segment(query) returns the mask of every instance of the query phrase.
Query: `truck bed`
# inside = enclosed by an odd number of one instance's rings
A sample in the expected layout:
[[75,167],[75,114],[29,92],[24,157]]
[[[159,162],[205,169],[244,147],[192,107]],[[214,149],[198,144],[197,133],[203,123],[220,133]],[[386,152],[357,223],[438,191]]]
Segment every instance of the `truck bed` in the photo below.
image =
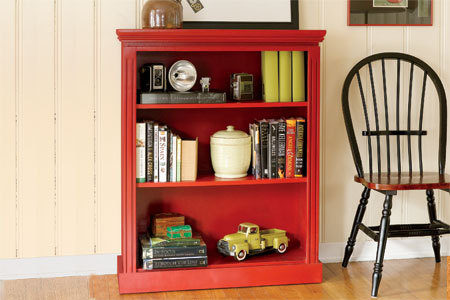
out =
[[286,236],[286,232],[285,230],[275,229],[268,229],[266,230],[260,230],[261,239],[265,239],[266,241],[266,247],[272,247],[273,245],[273,240],[278,237],[282,237]]

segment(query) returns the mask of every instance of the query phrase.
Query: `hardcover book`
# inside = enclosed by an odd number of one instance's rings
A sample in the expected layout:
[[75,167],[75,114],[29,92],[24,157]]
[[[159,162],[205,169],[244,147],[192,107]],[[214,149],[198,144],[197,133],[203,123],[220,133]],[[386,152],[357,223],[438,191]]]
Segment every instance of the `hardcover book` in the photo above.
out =
[[268,137],[269,125],[266,119],[262,119],[264,120],[259,120],[260,138],[261,158],[261,162],[262,178],[267,178],[269,177],[268,166],[267,161],[268,163]]
[[277,178],[285,178],[286,153],[286,123],[284,119],[279,119],[278,122],[278,140],[277,167]]
[[199,245],[176,246],[170,247],[159,246],[151,247],[149,238],[145,235],[140,235],[140,239],[142,250],[142,259],[162,258],[173,257],[184,257],[207,256],[207,250],[205,242],[201,238]]
[[293,102],[297,102],[306,101],[305,84],[306,86],[305,73],[305,53],[302,51],[293,51],[292,54],[292,94]]
[[181,158],[182,148],[181,139],[178,135],[177,137],[177,153],[176,170],[176,181],[179,182],[181,181]]
[[146,141],[146,164],[147,162],[146,169],[146,181],[148,182],[152,182],[153,180],[153,176],[154,168],[153,164],[154,156],[153,150],[154,136],[153,137],[154,122],[150,121],[146,123],[146,130],[147,134]]
[[177,180],[177,135],[172,134],[171,146],[171,150],[170,163],[171,161],[170,168],[170,182],[176,182]]
[[269,178],[277,178],[277,143],[278,125],[278,121],[276,120],[269,120],[268,142],[268,170]]
[[296,122],[295,118],[288,118],[290,119],[286,119],[286,167],[285,165],[286,171],[286,178],[294,178],[295,176],[295,171],[296,137]]
[[263,100],[266,102],[279,102],[279,98],[278,59],[278,51],[262,51],[261,56],[262,61],[261,62],[262,72],[263,94]]
[[146,181],[146,128],[146,123],[136,123],[136,182],[141,183]]
[[153,132],[154,136],[153,149],[154,157],[153,162],[154,164],[153,169],[154,167],[153,176],[153,181],[155,182],[159,182],[159,125],[158,123],[154,123],[154,128]]
[[279,54],[279,96],[280,102],[291,102],[292,98],[292,64],[291,51],[280,51]]
[[181,140],[181,181],[195,181],[197,178],[197,174],[198,152],[198,140],[197,138],[194,140]]
[[208,264],[208,260],[207,256],[198,256],[194,257],[183,257],[169,258],[147,259],[143,259],[143,269],[145,270],[162,269],[177,268],[200,267],[206,267]]
[[251,149],[252,147],[251,156],[251,163],[250,165],[251,173],[254,177],[255,175],[255,148],[254,141],[255,143],[254,132],[254,124],[250,123],[249,126],[249,134],[251,138]]
[[260,134],[260,128],[258,123],[254,124],[254,136],[255,144],[254,142],[255,152],[255,175],[256,179],[260,179],[262,178],[261,159],[261,153]]
[[295,177],[302,177],[305,175],[306,165],[306,148],[305,144],[306,140],[306,120],[303,118],[297,118],[296,123],[296,144],[295,167]]
[[168,130],[167,126],[162,126],[160,127],[159,128],[159,182],[167,182],[168,155]]

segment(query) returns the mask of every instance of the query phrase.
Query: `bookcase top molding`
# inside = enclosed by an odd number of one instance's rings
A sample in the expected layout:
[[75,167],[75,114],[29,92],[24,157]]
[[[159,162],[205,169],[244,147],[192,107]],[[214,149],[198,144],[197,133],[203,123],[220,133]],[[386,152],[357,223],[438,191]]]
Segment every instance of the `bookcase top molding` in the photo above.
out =
[[258,47],[274,45],[278,48],[284,45],[288,45],[291,47],[297,45],[303,45],[314,46],[323,41],[326,31],[324,30],[229,30],[175,29],[158,30],[146,29],[116,29],[118,39],[122,42],[124,47],[133,47],[158,45],[163,42],[166,45],[181,45],[184,47],[188,44],[192,45],[213,44],[226,46],[246,44],[247,45],[258,45]]

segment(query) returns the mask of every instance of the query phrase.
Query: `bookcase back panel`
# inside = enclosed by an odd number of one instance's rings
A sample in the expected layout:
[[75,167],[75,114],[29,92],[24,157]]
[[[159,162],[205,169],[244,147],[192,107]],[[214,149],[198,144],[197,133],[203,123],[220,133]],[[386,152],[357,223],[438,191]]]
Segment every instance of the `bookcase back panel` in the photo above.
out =
[[213,173],[210,156],[210,136],[220,130],[225,130],[227,125],[232,125],[237,129],[249,133],[249,123],[256,122],[254,120],[287,117],[307,117],[307,107],[277,107],[275,108],[254,108],[214,109],[213,113],[210,109],[161,109],[137,110],[137,121],[152,120],[167,125],[172,131],[180,135],[181,139],[194,139],[198,136],[198,171],[202,173]]
[[[230,75],[234,73],[246,73],[253,74],[254,78],[254,99],[262,99],[261,90],[262,92],[261,81],[261,52],[138,52],[136,57],[137,71],[143,65],[147,63],[163,63],[166,67],[168,72],[171,66],[178,60],[188,60],[195,66],[197,73],[197,80],[191,91],[201,91],[199,80],[203,77],[211,77],[211,82],[210,89],[213,91],[227,92],[227,99],[230,99]],[[137,76],[137,87],[140,86],[139,76]]]
[[290,241],[289,247],[305,253],[308,229],[306,184],[286,184],[278,190],[266,185],[250,187],[235,186],[221,187],[210,187],[160,188],[143,188],[137,190],[137,204],[136,209],[137,233],[145,232],[150,223],[151,216],[157,213],[168,212],[175,212],[184,215],[186,224],[191,225],[193,229],[201,234],[211,252],[215,252],[217,241],[225,235],[236,232],[240,222],[251,222],[257,224],[263,229],[275,228],[286,230]]

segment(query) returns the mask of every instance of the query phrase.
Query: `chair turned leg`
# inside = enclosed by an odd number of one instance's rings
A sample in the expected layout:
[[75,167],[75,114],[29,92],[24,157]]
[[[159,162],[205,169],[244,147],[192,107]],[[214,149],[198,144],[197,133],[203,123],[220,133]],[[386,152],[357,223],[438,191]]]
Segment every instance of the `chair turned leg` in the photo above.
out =
[[[428,204],[428,211],[430,222],[431,223],[432,223],[437,220],[436,208],[434,195],[434,191],[432,190],[427,190],[426,192]],[[439,236],[432,236],[432,244],[435,256],[435,260],[437,264],[441,262],[440,251],[440,240]]]
[[353,251],[356,240],[357,234],[359,230],[359,224],[361,223],[365,213],[366,208],[370,194],[370,190],[366,187],[362,193],[360,203],[357,209],[352,228],[351,233],[346,246],[345,251],[344,258],[342,264],[343,267],[347,267],[350,258]]
[[382,277],[383,262],[390,223],[390,218],[392,206],[392,201],[393,195],[387,194],[385,199],[382,213],[382,217],[380,223],[380,228],[378,244],[375,264],[374,265],[374,270],[372,280],[372,290],[371,297],[377,297],[379,287]]

